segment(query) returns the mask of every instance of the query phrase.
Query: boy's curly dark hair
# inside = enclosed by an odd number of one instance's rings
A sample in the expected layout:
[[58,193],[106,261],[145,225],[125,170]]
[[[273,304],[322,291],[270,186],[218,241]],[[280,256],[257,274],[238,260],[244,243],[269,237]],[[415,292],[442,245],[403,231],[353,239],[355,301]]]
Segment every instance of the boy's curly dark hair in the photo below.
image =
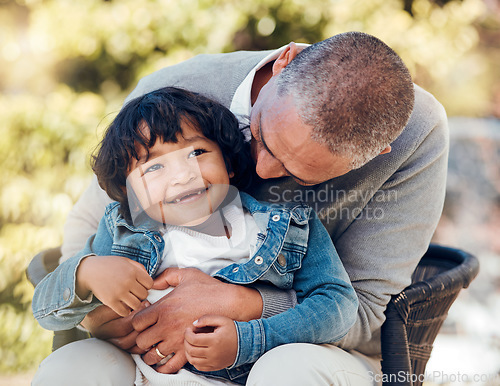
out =
[[[146,94],[127,103],[122,109],[107,129],[103,139],[92,157],[91,166],[97,177],[100,185],[112,199],[120,203],[120,212],[127,221],[131,222],[131,215],[127,196],[126,181],[132,157],[138,160],[137,146],[143,147],[148,152],[158,139],[167,142],[177,142],[177,135],[182,133],[181,122],[187,120],[200,130],[206,138],[217,143],[222,151],[227,169],[234,172],[234,176],[229,182],[239,189],[246,189],[250,183],[253,169],[249,146],[239,128],[238,122],[234,115],[224,106],[199,94],[172,87],[166,87]],[[145,123],[149,129],[150,137],[146,139],[139,128]]]

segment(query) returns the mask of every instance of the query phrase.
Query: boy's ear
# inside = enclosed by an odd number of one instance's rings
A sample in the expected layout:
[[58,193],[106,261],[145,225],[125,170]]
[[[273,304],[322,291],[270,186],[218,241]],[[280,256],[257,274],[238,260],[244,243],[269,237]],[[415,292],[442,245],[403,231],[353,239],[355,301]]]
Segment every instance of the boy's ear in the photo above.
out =
[[228,176],[230,179],[234,177],[235,174],[232,167],[230,158],[228,156],[224,155],[223,154],[224,161],[228,175]]

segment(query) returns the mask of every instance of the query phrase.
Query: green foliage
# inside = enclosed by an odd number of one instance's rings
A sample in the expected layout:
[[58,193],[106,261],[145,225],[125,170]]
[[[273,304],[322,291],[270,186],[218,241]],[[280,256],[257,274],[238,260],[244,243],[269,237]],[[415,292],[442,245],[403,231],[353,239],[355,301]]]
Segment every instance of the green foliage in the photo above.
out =
[[0,371],[7,372],[33,369],[49,351],[51,334],[41,329],[31,316],[30,305],[33,290],[25,278],[24,271],[32,256],[43,249],[59,245],[62,240],[62,227],[67,213],[88,183],[91,173],[88,163],[89,155],[98,143],[103,129],[120,107],[123,99],[141,76],[201,53],[215,53],[243,49],[273,49],[292,41],[311,43],[340,32],[358,30],[374,34],[395,48],[409,66],[416,81],[437,95],[449,112],[475,115],[488,113],[486,102],[491,96],[485,84],[491,83],[488,61],[474,49],[479,41],[477,26],[485,20],[485,6],[481,0],[451,0],[445,1],[409,0],[234,0],[230,2],[222,0],[127,0],[113,1],[91,0],[0,0],[0,179]]
[[33,289],[26,279],[24,271],[33,255],[43,249],[61,244],[61,234],[63,221],[74,202],[88,183],[89,171],[86,162],[89,143],[95,144],[95,131],[98,121],[96,117],[103,114],[103,101],[94,94],[77,94],[63,86],[59,91],[42,98],[23,94],[16,96],[0,98],[0,113],[3,123],[0,127],[0,177],[3,183],[0,192],[0,348],[1,357],[0,371],[33,369],[50,351],[51,334],[41,329],[31,314],[31,301]]
[[11,373],[13,370],[20,371],[34,370],[38,365],[50,352],[50,344],[52,334],[41,329],[30,313],[26,311],[22,312],[17,310],[9,304],[0,304],[0,319],[2,323],[0,326],[0,337],[2,341],[0,348],[0,355],[2,359],[0,363],[0,373]]

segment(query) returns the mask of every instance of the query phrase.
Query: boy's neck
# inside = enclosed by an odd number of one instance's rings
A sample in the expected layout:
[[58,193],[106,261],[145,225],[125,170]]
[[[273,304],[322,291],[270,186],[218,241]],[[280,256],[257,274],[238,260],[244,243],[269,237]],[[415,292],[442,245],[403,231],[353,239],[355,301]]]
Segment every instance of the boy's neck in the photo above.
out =
[[231,235],[231,228],[229,223],[225,219],[221,211],[217,210],[208,217],[203,223],[193,226],[185,227],[197,232],[206,234],[212,236],[225,236],[229,239]]

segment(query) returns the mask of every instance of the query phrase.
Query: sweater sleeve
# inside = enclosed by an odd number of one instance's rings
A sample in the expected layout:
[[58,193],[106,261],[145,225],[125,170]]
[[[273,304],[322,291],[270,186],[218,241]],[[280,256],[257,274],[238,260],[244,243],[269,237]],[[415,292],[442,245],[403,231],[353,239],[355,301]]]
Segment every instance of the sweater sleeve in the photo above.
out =
[[99,223],[105,212],[105,208],[112,201],[100,187],[98,183],[95,174],[90,184],[69,213],[64,226],[64,232],[63,243],[61,247],[62,256],[60,260],[61,263],[81,251],[89,237],[95,233],[98,227]]
[[279,289],[274,286],[261,283],[257,283],[253,286],[260,294],[263,301],[263,308],[261,318],[267,318],[281,313],[293,307],[297,304],[297,297],[295,292],[293,289],[289,290],[285,290]]

